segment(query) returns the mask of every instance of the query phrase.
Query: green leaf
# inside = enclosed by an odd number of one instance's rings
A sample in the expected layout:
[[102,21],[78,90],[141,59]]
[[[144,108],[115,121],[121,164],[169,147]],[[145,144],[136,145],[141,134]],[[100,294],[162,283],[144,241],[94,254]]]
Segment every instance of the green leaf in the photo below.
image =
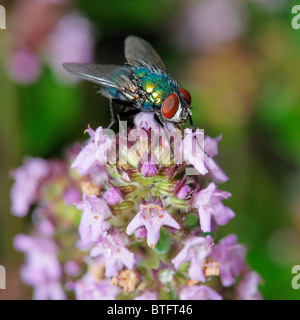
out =
[[199,219],[198,215],[194,214],[195,213],[191,213],[186,216],[185,225],[185,226],[188,230],[192,230],[195,229],[198,225],[199,227]]
[[162,226],[160,233],[160,238],[157,244],[154,249],[157,253],[162,254],[164,254],[169,250],[170,246],[170,242],[169,235]]

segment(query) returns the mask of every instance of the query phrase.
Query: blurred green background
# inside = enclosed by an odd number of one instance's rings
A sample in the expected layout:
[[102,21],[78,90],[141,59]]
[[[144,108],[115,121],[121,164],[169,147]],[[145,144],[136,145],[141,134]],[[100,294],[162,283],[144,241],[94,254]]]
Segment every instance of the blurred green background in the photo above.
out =
[[[18,273],[24,257],[12,248],[12,239],[17,233],[29,231],[30,220],[11,216],[9,194],[12,183],[8,171],[22,164],[22,159],[28,155],[49,158],[60,156],[64,148],[73,142],[85,140],[83,133],[89,123],[94,128],[107,125],[110,119],[108,101],[100,95],[93,84],[85,82],[76,82],[66,77],[61,67],[61,60],[79,62],[79,58],[105,64],[120,64],[124,63],[123,40],[129,34],[135,34],[150,41],[162,57],[170,73],[192,94],[194,110],[193,117],[196,126],[205,130],[205,134],[214,137],[222,133],[223,139],[219,146],[218,162],[231,179],[219,188],[231,192],[233,197],[225,203],[236,212],[236,218],[220,229],[221,234],[236,233],[240,242],[248,246],[248,261],[251,267],[258,272],[263,280],[260,289],[264,299],[300,299],[300,292],[291,287],[291,268],[300,262],[300,30],[293,30],[291,23],[293,16],[290,11],[297,1],[274,0],[118,0],[108,1],[100,0],[53,0],[0,1],[7,11],[7,29],[0,32],[0,265],[5,266],[7,273],[7,290],[0,290],[0,299],[30,299],[30,289],[21,284]],[[63,21],[68,15],[76,18]]]

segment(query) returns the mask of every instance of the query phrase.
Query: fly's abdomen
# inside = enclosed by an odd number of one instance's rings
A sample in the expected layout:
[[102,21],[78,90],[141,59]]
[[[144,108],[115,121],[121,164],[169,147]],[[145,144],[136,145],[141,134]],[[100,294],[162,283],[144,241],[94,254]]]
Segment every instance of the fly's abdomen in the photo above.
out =
[[137,81],[138,86],[144,91],[147,98],[144,103],[143,108],[146,111],[151,111],[156,108],[160,108],[162,103],[166,97],[176,89],[175,83],[173,81],[168,75],[162,72],[154,71],[149,70],[149,68],[141,67],[136,69],[134,73],[134,77]]

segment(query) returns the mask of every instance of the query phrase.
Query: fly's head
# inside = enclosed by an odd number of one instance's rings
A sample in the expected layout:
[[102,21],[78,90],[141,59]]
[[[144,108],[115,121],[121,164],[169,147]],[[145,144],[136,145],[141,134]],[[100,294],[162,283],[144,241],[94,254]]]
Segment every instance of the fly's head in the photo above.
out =
[[162,104],[161,111],[163,118],[167,121],[174,123],[180,124],[184,124],[187,120],[189,115],[191,115],[191,112],[189,108],[191,104],[191,96],[189,92],[184,89],[180,89],[175,92],[172,93],[166,97]]

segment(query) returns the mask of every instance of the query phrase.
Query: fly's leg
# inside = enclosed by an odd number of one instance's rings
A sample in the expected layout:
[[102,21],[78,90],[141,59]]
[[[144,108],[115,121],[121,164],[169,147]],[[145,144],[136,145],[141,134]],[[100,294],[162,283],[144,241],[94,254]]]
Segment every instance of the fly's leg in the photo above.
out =
[[135,108],[130,110],[129,111],[127,107],[124,112],[120,112],[118,115],[118,120],[120,124],[123,131],[124,132],[125,132],[121,122],[120,121],[121,118],[127,118],[135,115],[139,113],[140,111],[140,110]]
[[160,127],[165,128],[165,126],[161,120],[160,116],[156,113],[154,115],[154,119],[155,121]]
[[195,129],[191,115],[190,114],[188,115],[191,128],[193,132],[197,131]]
[[117,115],[114,108],[113,102],[112,98],[110,101],[110,105],[111,121],[108,127],[109,130],[113,125],[114,125],[116,121]]
[[135,109],[130,110],[126,110],[123,112],[121,112],[118,114],[119,118],[124,118],[136,115],[137,114],[142,111],[139,111],[141,110],[135,108]]
[[[118,104],[122,106],[122,108],[125,107],[134,108],[131,103],[117,99],[111,99],[110,101],[110,105],[111,121],[108,127],[109,130],[114,124],[115,124],[117,120],[120,121],[120,118],[122,113],[118,113],[116,112],[114,107],[114,103]],[[134,109],[135,112],[138,109]],[[138,110],[136,113],[137,113],[140,111]],[[131,111],[133,111],[132,109]]]

